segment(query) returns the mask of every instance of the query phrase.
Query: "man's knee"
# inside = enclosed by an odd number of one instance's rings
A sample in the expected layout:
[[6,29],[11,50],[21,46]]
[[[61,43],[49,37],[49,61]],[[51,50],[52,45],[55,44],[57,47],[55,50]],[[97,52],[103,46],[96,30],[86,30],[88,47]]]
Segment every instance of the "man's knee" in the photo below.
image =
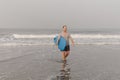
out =
[[67,54],[71,53],[69,52],[71,51],[67,51]]

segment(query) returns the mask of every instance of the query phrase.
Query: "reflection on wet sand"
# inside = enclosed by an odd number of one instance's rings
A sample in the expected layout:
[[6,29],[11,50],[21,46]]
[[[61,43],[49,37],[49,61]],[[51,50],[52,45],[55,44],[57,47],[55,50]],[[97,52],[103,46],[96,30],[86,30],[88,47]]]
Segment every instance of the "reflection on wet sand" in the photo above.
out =
[[55,77],[57,77],[57,80],[70,80],[71,79],[70,74],[70,72],[71,70],[69,65],[65,60],[62,64],[62,69],[61,69],[59,74]]

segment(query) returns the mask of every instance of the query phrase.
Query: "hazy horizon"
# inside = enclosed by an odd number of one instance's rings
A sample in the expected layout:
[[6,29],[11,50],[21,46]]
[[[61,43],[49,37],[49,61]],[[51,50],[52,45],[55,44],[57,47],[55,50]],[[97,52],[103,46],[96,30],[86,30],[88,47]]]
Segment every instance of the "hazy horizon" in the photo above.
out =
[[120,1],[118,0],[78,0],[38,0],[1,0],[0,3],[0,11],[1,9],[0,16],[0,28],[11,28],[21,29],[19,28],[28,29],[40,29],[44,28],[45,29],[47,28],[52,29],[57,28],[59,29],[65,24],[72,29],[94,29],[113,29],[117,30],[120,29],[120,7]]

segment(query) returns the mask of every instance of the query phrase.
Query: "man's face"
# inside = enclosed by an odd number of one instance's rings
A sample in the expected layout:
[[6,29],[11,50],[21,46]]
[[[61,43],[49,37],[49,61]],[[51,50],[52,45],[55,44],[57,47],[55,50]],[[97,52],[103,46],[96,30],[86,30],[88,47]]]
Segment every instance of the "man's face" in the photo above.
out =
[[63,29],[64,33],[65,32],[67,31],[67,27],[65,26]]

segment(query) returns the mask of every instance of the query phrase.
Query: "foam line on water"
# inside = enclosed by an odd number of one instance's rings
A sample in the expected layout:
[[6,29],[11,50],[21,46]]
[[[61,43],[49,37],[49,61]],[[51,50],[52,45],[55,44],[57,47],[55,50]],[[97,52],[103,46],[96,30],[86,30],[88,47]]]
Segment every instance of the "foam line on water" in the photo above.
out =
[[[53,43],[37,43],[39,44],[34,43],[30,44],[32,43],[0,43],[0,46],[57,46]],[[115,42],[117,43],[108,43],[102,42],[100,43],[75,43],[75,45],[120,45],[120,43]],[[70,45],[71,45],[71,44],[70,43]]]
[[[74,38],[85,38],[98,39],[104,39],[111,38],[120,39],[120,35],[118,34],[114,35],[116,34],[112,35],[108,34],[72,34],[71,36]],[[27,34],[29,35],[25,34],[13,34],[13,37],[16,38],[52,38],[56,36],[58,34],[48,34],[50,35],[46,34],[39,34],[41,35],[37,34],[36,35],[32,34]]]
[[28,34],[22,35],[18,34],[14,34],[12,35],[16,38],[52,38],[56,35],[48,35],[44,34],[40,35],[35,35],[31,34],[27,35]]

